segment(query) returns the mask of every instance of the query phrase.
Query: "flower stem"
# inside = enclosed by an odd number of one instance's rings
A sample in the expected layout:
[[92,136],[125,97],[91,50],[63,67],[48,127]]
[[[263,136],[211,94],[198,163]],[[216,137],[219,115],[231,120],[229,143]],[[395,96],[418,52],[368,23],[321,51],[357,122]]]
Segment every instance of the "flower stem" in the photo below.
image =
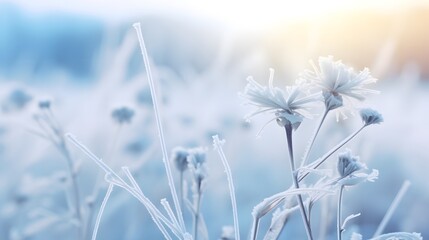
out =
[[179,182],[180,181],[179,185],[180,189],[179,189],[180,205],[181,209],[183,209],[184,196],[182,195],[184,194],[183,189],[183,171],[180,171],[180,178]]
[[200,210],[201,195],[201,191],[199,190],[198,189],[197,199],[195,204],[194,221],[194,240],[197,240],[198,238],[198,226]]
[[344,187],[344,185],[341,185],[339,192],[337,207],[337,232],[338,240],[340,240],[342,239],[341,235],[342,235],[343,228],[342,230],[341,216],[342,198]]
[[[292,136],[292,125],[290,124],[286,124],[285,127],[286,134],[288,147],[289,155],[290,162],[293,180],[294,185],[296,189],[299,189],[299,185],[295,167],[293,151]],[[303,202],[302,197],[299,193],[297,196],[297,201],[298,201],[302,217],[306,231],[308,239],[311,240],[313,239],[311,229],[304,206]]]
[[70,174],[72,188],[74,200],[76,217],[79,222],[80,226],[79,227],[79,236],[83,235],[83,227],[82,216],[80,206],[80,197],[75,168],[74,162],[66,145],[65,142],[64,138],[59,138],[61,139],[59,145],[58,143],[58,147],[63,154],[66,159],[68,166]]
[[322,117],[320,120],[320,121],[311,138],[310,143],[306,149],[301,163],[300,167],[302,167],[307,163],[309,154],[312,148],[316,138],[318,134],[329,111],[330,110],[326,108]]

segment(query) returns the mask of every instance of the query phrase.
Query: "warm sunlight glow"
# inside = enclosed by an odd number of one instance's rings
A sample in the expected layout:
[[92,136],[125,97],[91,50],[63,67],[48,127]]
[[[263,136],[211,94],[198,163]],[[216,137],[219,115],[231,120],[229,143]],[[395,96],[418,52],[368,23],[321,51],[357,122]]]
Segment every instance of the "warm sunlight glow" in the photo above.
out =
[[219,20],[226,24],[242,29],[259,29],[269,27],[269,25],[281,24],[285,22],[297,19],[311,19],[318,16],[325,15],[343,10],[353,10],[361,8],[381,8],[385,9],[402,6],[407,1],[396,1],[393,3],[388,0],[371,1],[367,0],[303,0],[299,1],[293,0],[276,0],[256,1],[236,0],[232,1],[228,0],[209,1],[187,0],[188,7],[197,14],[199,14]]

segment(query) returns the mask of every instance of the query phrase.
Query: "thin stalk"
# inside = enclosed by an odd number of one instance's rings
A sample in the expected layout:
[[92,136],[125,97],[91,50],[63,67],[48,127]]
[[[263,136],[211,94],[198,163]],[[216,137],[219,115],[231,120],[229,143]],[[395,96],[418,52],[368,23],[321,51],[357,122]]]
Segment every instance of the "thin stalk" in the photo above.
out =
[[384,230],[388,222],[391,218],[405,194],[410,186],[410,182],[411,181],[407,180],[402,184],[402,186],[397,194],[394,199],[386,213],[382,220],[373,236],[373,238],[375,238],[379,236]]
[[[308,168],[316,169],[317,168],[322,164],[333,154],[339,149],[351,140],[367,126],[368,125],[363,125],[362,127],[357,130],[334,147],[324,155],[320,158],[314,162],[308,165]],[[298,182],[301,182],[305,177],[309,175],[309,172],[306,173],[298,178]]]
[[319,123],[312,136],[311,139],[309,146],[306,148],[300,167],[306,166],[304,165],[307,163],[309,154],[314,144],[316,138],[318,134],[329,111],[327,108],[326,108],[322,117],[319,122]]
[[168,157],[167,149],[164,137],[163,127],[161,123],[161,117],[159,111],[155,88],[151,70],[149,62],[149,59],[144,41],[141,29],[140,23],[134,23],[133,26],[135,28],[138,38],[140,46],[141,52],[144,62],[150,88],[157,126],[163,155],[163,160],[165,167],[167,175],[169,185],[173,200],[176,210],[177,217],[179,220],[180,226],[185,233],[185,226],[183,218],[182,212],[175,187],[169,160]]
[[213,140],[214,146],[218,152],[222,161],[227,177],[230,195],[232,207],[234,224],[234,228],[235,240],[240,240],[240,234],[238,217],[238,213],[236,200],[235,191],[232,175],[231,169],[229,165],[221,145],[224,142],[219,139],[218,135],[214,135],[216,136],[213,136]]
[[180,205],[181,209],[183,209],[184,196],[182,195],[184,195],[183,190],[183,171],[180,171],[180,184],[179,182],[180,186],[178,187],[180,187],[179,191]]
[[66,146],[63,138],[61,138],[61,142],[58,145],[58,147],[65,157],[67,162],[70,173],[71,182],[74,199],[76,217],[78,220],[80,225],[79,228],[79,236],[84,233],[83,232],[83,227],[82,216],[80,206],[80,197],[75,170],[74,164],[69,151]]
[[[292,135],[292,128],[291,124],[286,124],[285,127],[286,134],[288,147],[290,162],[293,180],[294,185],[296,189],[299,189],[299,185],[295,167],[293,152]],[[313,239],[311,229],[304,206],[302,198],[303,197],[299,194],[298,193],[297,198],[299,204],[301,215],[303,220],[307,235],[308,239],[311,240]]]
[[100,209],[96,219],[96,221],[93,232],[91,240],[96,240],[96,238],[98,231],[101,219],[102,216],[108,200],[113,190],[114,184],[112,183],[110,183],[108,189],[100,207]]
[[194,232],[194,240],[197,240],[198,238],[198,226],[200,211],[201,196],[201,192],[202,191],[198,190],[197,199],[196,199],[194,215],[194,228],[193,226]]
[[342,230],[343,232],[342,225],[341,215],[342,199],[344,187],[344,185],[341,185],[339,192],[337,207],[337,239],[340,240],[342,239]]
[[105,179],[110,183],[112,183],[126,190],[137,199],[145,206],[149,213],[151,217],[155,223],[164,235],[165,239],[171,239],[163,226],[160,221],[170,228],[173,233],[180,239],[184,238],[185,232],[180,229],[180,226],[176,226],[163,215],[143,193],[126,167],[124,170],[127,176],[131,182],[133,186],[130,186],[116,173],[106,164],[71,134],[67,132],[66,136],[71,142],[83,152],[101,168],[106,173],[106,177],[110,178],[109,180]]

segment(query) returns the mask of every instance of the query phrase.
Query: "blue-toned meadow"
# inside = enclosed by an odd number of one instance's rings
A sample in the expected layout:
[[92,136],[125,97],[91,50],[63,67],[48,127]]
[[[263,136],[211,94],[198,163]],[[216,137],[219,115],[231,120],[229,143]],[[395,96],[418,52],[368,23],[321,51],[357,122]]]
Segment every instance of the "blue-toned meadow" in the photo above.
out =
[[[279,61],[262,38],[263,33],[240,34],[221,24],[193,20],[159,13],[113,23],[99,18],[67,13],[53,14],[34,13],[7,2],[0,4],[0,116],[0,239],[20,240],[71,239],[180,239],[187,240],[220,239],[224,240],[255,239],[335,239],[342,240],[422,239],[429,234],[429,198],[427,170],[429,166],[427,148],[428,87],[424,66],[420,69],[410,61],[400,66],[392,63],[394,49],[388,40],[371,59],[348,56],[335,48],[308,53],[312,43],[299,54],[294,61]],[[274,34],[266,39],[282,38]]]

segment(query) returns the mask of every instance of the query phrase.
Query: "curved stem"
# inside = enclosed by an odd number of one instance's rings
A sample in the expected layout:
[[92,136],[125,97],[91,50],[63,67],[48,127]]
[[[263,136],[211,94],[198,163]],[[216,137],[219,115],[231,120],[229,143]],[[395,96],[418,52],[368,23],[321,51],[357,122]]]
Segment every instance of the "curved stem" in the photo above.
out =
[[258,217],[254,217],[252,225],[251,233],[250,238],[252,240],[256,240],[259,226],[259,219]]
[[232,175],[231,169],[229,165],[221,145],[224,142],[219,139],[218,135],[214,135],[213,138],[214,147],[216,148],[219,154],[223,164],[227,177],[230,195],[233,214],[235,240],[240,240],[240,234],[238,216],[238,212],[236,200],[235,191]]
[[[286,134],[288,147],[290,162],[293,180],[294,185],[296,189],[299,189],[299,185],[295,167],[293,152],[292,135],[292,128],[291,124],[286,124],[285,127]],[[297,196],[297,200],[299,204],[301,215],[302,216],[307,235],[308,239],[311,240],[313,239],[311,229],[307,215],[304,206],[303,202],[302,197],[299,193]]]
[[306,149],[301,163],[300,167],[302,167],[307,163],[309,154],[314,144],[316,138],[327,115],[329,111],[328,109],[325,109],[324,113],[318,125],[311,138],[310,144],[309,145]]
[[104,211],[105,208],[108,200],[113,190],[114,185],[111,183],[110,182],[108,189],[104,198],[101,205],[99,212],[97,216],[95,225],[92,236],[91,240],[96,240],[96,238],[98,231],[102,215],[103,215]]
[[344,185],[341,185],[339,192],[337,207],[337,239],[340,240],[343,238],[341,237],[343,229],[342,228],[341,212],[342,202],[342,198],[344,187]]

